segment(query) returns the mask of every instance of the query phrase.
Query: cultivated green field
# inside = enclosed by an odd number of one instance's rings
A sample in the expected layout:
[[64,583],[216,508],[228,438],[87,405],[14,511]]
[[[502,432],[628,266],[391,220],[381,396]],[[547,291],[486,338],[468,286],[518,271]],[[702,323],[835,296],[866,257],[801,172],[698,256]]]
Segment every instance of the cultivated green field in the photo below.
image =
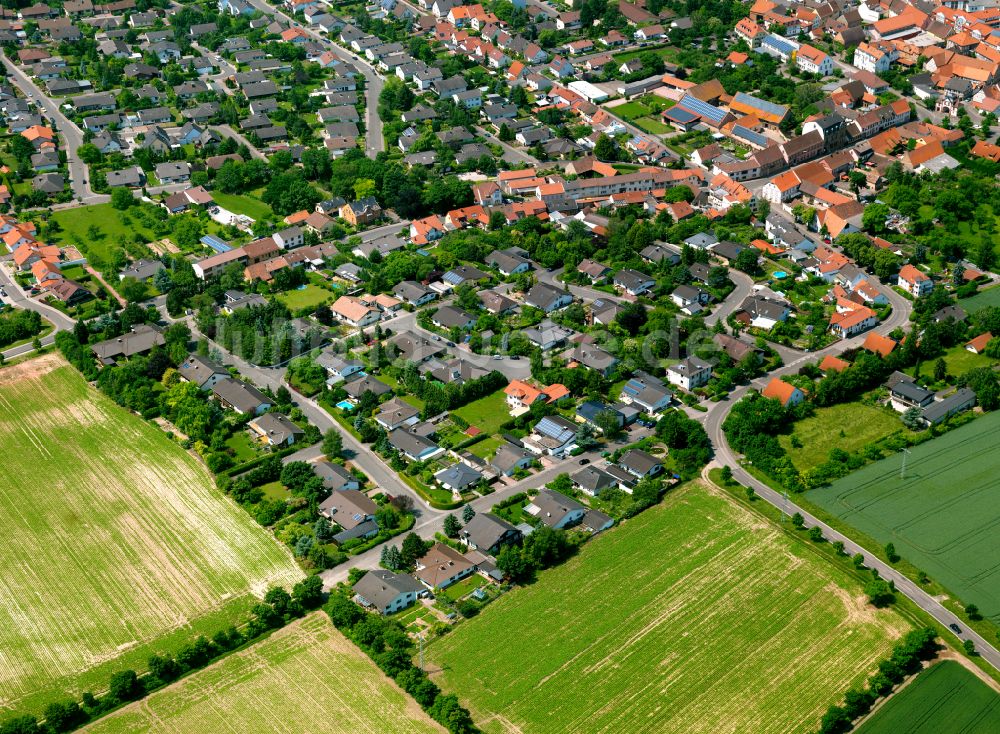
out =
[[912,682],[891,698],[855,731],[859,734],[994,734],[1000,730],[1000,695],[955,661],[945,660],[924,671]]
[[111,674],[128,666],[141,671],[151,653],[176,649],[200,633],[211,634],[245,618],[254,596],[275,583],[289,586],[302,576],[288,552],[236,505],[217,492],[204,468],[159,430],[123,410],[87,384],[75,370],[54,354],[0,370],[0,443],[5,451],[0,467],[0,519],[5,541],[0,547],[0,716],[8,711],[39,711],[46,703],[88,690],[103,691]]
[[809,499],[820,507],[883,544],[893,542],[898,553],[955,593],[965,603],[975,602],[984,615],[1000,622],[1000,543],[996,542],[1000,519],[1000,487],[996,480],[1000,462],[997,446],[1000,435],[1000,413],[991,413],[933,440],[913,448],[907,457],[906,479],[900,477],[903,454],[897,454],[870,465],[830,485],[810,492]]
[[[854,452],[904,429],[898,414],[886,410],[857,403],[846,403],[829,407],[818,408],[814,415],[795,423],[793,433],[779,437],[779,441],[799,471],[806,471],[826,462],[832,449],[840,449],[850,452]],[[792,446],[792,436],[796,437],[802,445],[799,449]]]
[[986,289],[967,299],[963,299],[959,301],[959,305],[969,313],[974,313],[977,311],[989,306],[1000,306],[1000,286]]
[[675,491],[658,506],[587,544],[578,556],[560,568],[543,573],[535,585],[509,593],[429,647],[429,660],[440,672],[434,677],[445,690],[457,693],[486,732],[537,734],[561,732],[712,732],[813,732],[824,710],[873,669],[908,625],[893,612],[869,608],[856,581],[816,556],[807,547],[727,499],[696,484]]
[[93,734],[158,733],[213,734],[220,732],[321,732],[325,734],[354,734],[365,731],[374,734],[434,734],[445,731],[433,721],[359,649],[337,631],[321,611],[291,625],[247,649],[233,655],[84,729]]

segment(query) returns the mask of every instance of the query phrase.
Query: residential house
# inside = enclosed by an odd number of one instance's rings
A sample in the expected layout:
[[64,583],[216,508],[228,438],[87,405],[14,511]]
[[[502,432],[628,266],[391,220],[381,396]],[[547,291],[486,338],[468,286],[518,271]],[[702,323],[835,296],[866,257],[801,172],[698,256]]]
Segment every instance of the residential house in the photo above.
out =
[[356,489],[348,489],[333,492],[318,507],[319,514],[338,524],[343,529],[333,537],[339,543],[356,538],[374,537],[379,530],[375,517],[378,507],[368,496]]
[[439,590],[451,585],[475,572],[476,565],[460,553],[444,543],[438,542],[421,558],[417,560],[415,575],[426,587],[433,591]]
[[434,475],[434,479],[445,489],[457,493],[466,492],[484,480],[484,476],[479,471],[464,463],[459,462],[439,471]]
[[248,427],[256,433],[264,443],[270,446],[289,446],[293,444],[304,435],[304,431],[285,416],[279,413],[266,413],[248,422]]
[[563,529],[578,524],[582,519],[587,510],[585,506],[558,492],[543,487],[538,493],[524,508],[525,514],[530,515],[547,527],[555,529]]
[[712,373],[712,365],[696,356],[691,356],[667,368],[667,378],[669,382],[687,390],[693,390],[708,383]]
[[663,463],[656,457],[641,449],[631,449],[622,455],[616,465],[638,479],[651,478],[663,472]]
[[804,393],[797,387],[778,378],[772,378],[771,380],[761,393],[764,397],[778,400],[783,407],[792,407],[804,401],[805,397]]
[[382,569],[374,569],[368,571],[353,587],[355,601],[366,608],[372,609],[383,615],[391,614],[410,607],[424,591],[424,587],[410,574],[398,574]]
[[518,544],[521,539],[521,532],[508,522],[490,513],[478,513],[462,529],[459,534],[459,540],[468,547],[493,556],[497,555],[504,546]]
[[211,389],[213,395],[223,407],[241,414],[261,415],[271,407],[270,400],[256,388],[242,381],[229,377],[217,381]]
[[413,433],[402,427],[388,433],[388,440],[390,445],[412,461],[418,462],[426,460],[438,455],[445,451],[427,437]]
[[231,377],[226,368],[207,358],[196,354],[190,354],[186,360],[178,366],[178,373],[181,378],[198,386],[201,391],[212,391],[218,383]]

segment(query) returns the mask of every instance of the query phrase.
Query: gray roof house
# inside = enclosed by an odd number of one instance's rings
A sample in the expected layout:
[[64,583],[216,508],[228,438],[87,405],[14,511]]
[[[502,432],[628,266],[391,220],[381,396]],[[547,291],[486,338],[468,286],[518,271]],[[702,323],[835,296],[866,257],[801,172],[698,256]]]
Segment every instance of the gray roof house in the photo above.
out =
[[411,426],[418,421],[420,412],[417,408],[411,405],[400,398],[395,397],[380,406],[374,417],[376,422],[389,432],[401,427]]
[[239,380],[229,378],[218,381],[212,388],[213,394],[223,406],[242,414],[261,414],[271,407],[270,400],[256,388]]
[[490,513],[481,513],[475,515],[460,531],[459,540],[470,548],[492,555],[496,555],[504,545],[519,543],[522,534],[512,525],[506,521]]
[[434,478],[443,488],[457,492],[462,492],[479,483],[484,477],[480,472],[463,463],[459,462],[448,467],[436,473]]
[[91,350],[102,365],[113,365],[118,358],[126,358],[149,351],[155,346],[161,346],[166,343],[159,329],[146,324],[141,324],[136,326],[127,334],[91,345]]
[[567,290],[562,290],[545,283],[538,283],[531,288],[525,296],[524,301],[526,305],[541,309],[547,313],[550,313],[570,305],[574,299],[573,295]]
[[618,462],[618,465],[634,476],[639,478],[643,478],[655,476],[663,471],[663,465],[661,461],[647,452],[637,449],[631,449],[622,456]]
[[230,374],[225,367],[197,354],[190,354],[186,360],[178,367],[178,372],[181,378],[198,386],[201,390],[206,391],[212,390],[220,381],[230,379]]
[[402,453],[412,461],[423,461],[438,455],[444,450],[428,438],[410,432],[403,428],[389,432],[388,437],[389,444]]
[[574,447],[577,428],[576,424],[559,415],[543,417],[536,425],[532,434],[523,440],[525,447],[537,454],[546,454],[554,456],[562,456]]
[[581,521],[587,510],[585,506],[566,496],[549,489],[541,489],[535,497],[524,507],[524,511],[550,528],[561,529],[574,525]]
[[266,413],[248,422],[248,427],[256,433],[266,443],[271,446],[286,446],[294,444],[305,432],[281,413]]
[[383,382],[371,376],[366,376],[362,378],[348,382],[344,386],[345,391],[351,398],[359,398],[366,392],[372,392],[378,396],[384,395],[391,392],[391,388]]
[[597,496],[606,489],[613,488],[618,486],[618,481],[611,475],[594,466],[586,466],[571,476],[574,486],[590,496]]
[[319,513],[330,520],[338,524],[343,530],[335,536],[335,540],[339,543],[355,538],[364,537],[372,537],[378,533],[378,526],[374,518],[377,508],[375,502],[361,492],[355,489],[335,491],[319,505]]
[[339,492],[347,490],[359,490],[361,485],[358,479],[349,471],[344,466],[326,461],[315,462],[313,466],[314,473],[323,480],[324,487],[335,492]]
[[505,443],[498,447],[494,456],[489,463],[496,471],[505,476],[510,476],[520,469],[526,469],[531,463],[534,457],[531,453],[523,448],[508,442]]
[[419,595],[425,591],[424,586],[412,576],[407,574],[398,574],[382,569],[369,570],[353,587],[355,601],[364,607],[373,609],[384,616],[407,608],[414,604]]

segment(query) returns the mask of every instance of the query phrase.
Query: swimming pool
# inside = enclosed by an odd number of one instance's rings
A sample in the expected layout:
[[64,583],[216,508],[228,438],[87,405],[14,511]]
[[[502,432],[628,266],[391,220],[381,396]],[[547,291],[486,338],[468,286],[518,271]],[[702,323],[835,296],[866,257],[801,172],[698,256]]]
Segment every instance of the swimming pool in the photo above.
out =
[[350,401],[345,399],[340,401],[335,406],[345,411],[351,411],[355,407],[354,403]]
[[776,271],[773,273],[773,277],[780,280],[784,279],[787,277],[787,273],[784,271]]

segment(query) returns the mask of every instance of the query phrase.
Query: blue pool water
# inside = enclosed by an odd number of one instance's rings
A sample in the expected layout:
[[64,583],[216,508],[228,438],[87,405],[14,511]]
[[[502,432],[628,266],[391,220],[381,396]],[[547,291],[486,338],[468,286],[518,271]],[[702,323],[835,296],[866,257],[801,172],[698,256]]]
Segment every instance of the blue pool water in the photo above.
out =
[[345,399],[336,403],[336,407],[341,409],[347,411],[353,410],[354,404],[350,401]]
[[788,274],[784,271],[776,271],[772,274],[775,278],[780,280],[786,278]]

